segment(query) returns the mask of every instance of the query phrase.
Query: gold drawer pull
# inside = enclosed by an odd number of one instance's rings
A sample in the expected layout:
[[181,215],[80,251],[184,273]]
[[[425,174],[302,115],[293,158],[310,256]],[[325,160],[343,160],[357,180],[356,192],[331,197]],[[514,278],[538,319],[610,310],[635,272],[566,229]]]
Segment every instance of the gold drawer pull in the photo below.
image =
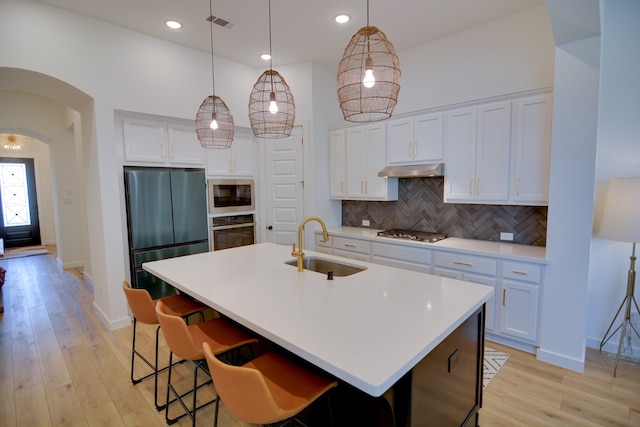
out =
[[346,244],[345,242],[344,246],[347,247],[352,248],[356,248],[356,246],[352,244]]
[[461,265],[471,267],[473,266],[472,263],[457,261],[453,261],[453,263],[457,265]]
[[527,275],[528,273],[526,271],[512,270],[512,273],[522,275]]
[[505,306],[506,306],[506,289],[503,289],[502,305]]

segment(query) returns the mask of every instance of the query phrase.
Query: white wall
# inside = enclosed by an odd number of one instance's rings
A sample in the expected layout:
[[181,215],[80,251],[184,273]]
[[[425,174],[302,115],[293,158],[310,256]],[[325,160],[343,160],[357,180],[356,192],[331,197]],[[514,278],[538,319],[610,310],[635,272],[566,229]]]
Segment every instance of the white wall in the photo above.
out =
[[[637,21],[640,16],[640,2],[633,0],[605,0],[601,2],[602,26],[602,57],[597,142],[596,185],[596,214],[601,213],[601,204],[606,194],[606,180],[613,177],[625,177],[640,176],[640,77],[640,26]],[[625,294],[631,244],[610,241],[594,237],[591,246],[591,263],[589,271],[589,297],[587,307],[586,335],[588,346],[597,347]],[[615,351],[618,342],[616,336],[606,349]],[[634,345],[639,346],[640,342],[635,340]],[[636,299],[638,294],[636,282]]]

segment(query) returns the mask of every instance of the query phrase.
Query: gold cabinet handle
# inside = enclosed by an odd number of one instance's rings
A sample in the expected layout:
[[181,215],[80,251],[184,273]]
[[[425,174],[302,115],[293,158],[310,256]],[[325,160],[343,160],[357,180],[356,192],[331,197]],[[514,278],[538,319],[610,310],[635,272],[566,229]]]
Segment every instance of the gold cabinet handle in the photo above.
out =
[[528,273],[526,271],[512,270],[512,273],[522,275],[527,275]]
[[175,159],[174,146],[174,144],[171,144],[170,147],[170,157],[171,159]]
[[352,244],[349,244],[345,243],[344,245],[345,247],[354,248],[355,250],[356,246]]
[[368,181],[369,180],[365,181],[365,194],[368,194]]
[[502,301],[502,305],[505,306],[506,306],[506,289],[503,289]]
[[472,263],[457,261],[453,261],[453,264],[466,266],[471,267],[473,266]]
[[414,148],[413,151],[413,156],[416,157],[417,155],[417,143],[415,140],[413,143]]
[[480,178],[477,178],[476,183],[476,194],[480,194]]
[[160,144],[161,150],[161,158],[164,159],[165,155],[164,148],[164,144]]
[[408,156],[411,157],[412,157],[412,142],[409,142],[408,145]]
[[233,161],[233,170],[234,172],[237,171],[237,164],[235,158]]

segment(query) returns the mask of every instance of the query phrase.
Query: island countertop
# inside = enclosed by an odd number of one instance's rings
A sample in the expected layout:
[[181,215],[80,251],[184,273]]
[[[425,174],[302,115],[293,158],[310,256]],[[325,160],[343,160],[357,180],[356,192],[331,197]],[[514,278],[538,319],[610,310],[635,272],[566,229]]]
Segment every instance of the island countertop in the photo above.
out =
[[347,264],[366,267],[365,271],[328,281],[325,274],[310,271],[298,272],[295,266],[286,265],[284,261],[291,260],[291,247],[267,243],[246,246],[144,263],[142,268],[216,310],[342,380],[373,396],[380,396],[430,352],[493,295],[493,288],[486,286],[417,272],[352,260],[305,250],[306,257],[315,256]]

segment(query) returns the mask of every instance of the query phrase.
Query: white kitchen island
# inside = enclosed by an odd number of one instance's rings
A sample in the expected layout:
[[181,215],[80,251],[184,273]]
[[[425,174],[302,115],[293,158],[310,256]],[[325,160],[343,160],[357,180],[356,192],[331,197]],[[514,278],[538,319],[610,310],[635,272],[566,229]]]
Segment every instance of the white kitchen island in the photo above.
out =
[[[311,271],[298,272],[295,266],[286,265],[285,261],[292,259],[290,247],[266,243],[253,245],[144,263],[144,269],[264,337],[370,396],[377,397],[388,391],[466,321],[479,313],[482,320],[484,303],[494,294],[491,287],[385,266],[351,260],[304,250],[307,257],[314,256],[365,267],[364,271],[327,281],[327,275]],[[449,372],[457,365],[457,356],[452,355],[447,362]],[[476,342],[483,348],[482,324]],[[481,375],[481,351],[476,351],[475,359],[479,358]],[[416,423],[414,418],[411,425],[429,425]],[[481,394],[481,387],[474,392]]]

